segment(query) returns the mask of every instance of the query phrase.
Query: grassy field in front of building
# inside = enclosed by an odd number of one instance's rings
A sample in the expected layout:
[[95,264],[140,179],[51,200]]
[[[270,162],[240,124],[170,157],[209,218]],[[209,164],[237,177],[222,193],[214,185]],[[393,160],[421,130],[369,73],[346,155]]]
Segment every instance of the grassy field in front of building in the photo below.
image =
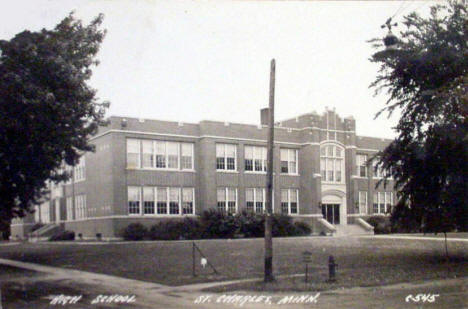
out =
[[[96,243],[92,244],[76,243],[26,243],[14,245],[0,246],[0,257],[34,263],[81,270],[170,285],[180,285],[203,282],[263,277],[263,239],[241,239],[239,240],[204,240],[195,242],[208,260],[217,270],[219,274],[213,274],[210,268],[202,269],[200,265],[200,255],[196,255],[196,277],[192,277],[192,241]],[[444,242],[435,240],[384,239],[374,238],[341,237],[306,237],[302,238],[282,238],[274,239],[274,271],[277,276],[303,274],[305,270],[302,254],[306,249],[312,253],[312,261],[309,265],[309,269],[311,281],[319,286],[327,279],[328,269],[328,256],[333,255],[338,265],[337,272],[338,281],[331,286],[363,286],[382,285],[401,282],[468,276],[468,242],[448,242],[450,261],[446,263]],[[303,277],[290,278],[295,283],[291,286],[301,286]]]

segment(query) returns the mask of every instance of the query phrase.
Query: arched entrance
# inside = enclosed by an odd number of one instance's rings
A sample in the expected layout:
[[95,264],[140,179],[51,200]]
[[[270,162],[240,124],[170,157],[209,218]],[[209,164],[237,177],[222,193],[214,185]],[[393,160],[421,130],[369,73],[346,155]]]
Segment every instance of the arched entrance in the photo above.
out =
[[336,190],[329,190],[322,193],[322,214],[325,220],[332,224],[346,224],[346,193]]

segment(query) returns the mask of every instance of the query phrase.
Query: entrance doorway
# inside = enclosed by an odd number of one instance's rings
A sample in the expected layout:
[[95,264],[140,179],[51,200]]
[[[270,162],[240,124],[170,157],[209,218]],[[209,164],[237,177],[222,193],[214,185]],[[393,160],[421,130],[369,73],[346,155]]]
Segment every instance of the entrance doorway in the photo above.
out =
[[334,224],[340,224],[340,214],[339,207],[340,209],[340,204],[322,204],[322,212],[323,216],[329,223]]

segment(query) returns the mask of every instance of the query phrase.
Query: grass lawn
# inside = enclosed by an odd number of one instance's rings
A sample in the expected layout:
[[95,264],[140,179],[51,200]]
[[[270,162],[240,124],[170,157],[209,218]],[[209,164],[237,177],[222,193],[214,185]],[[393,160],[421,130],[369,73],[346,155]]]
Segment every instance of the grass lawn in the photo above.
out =
[[[78,244],[30,243],[7,246],[0,246],[0,257],[60,267],[70,268],[171,285],[180,285],[200,282],[263,277],[263,239],[244,239],[242,240],[205,240],[196,242],[208,259],[218,271],[220,275],[213,275],[209,269],[202,270],[199,264],[200,258],[197,254],[197,277],[192,277],[192,242],[138,242],[99,244]],[[468,276],[468,242],[448,242],[451,259],[447,267],[445,260],[445,247],[443,242],[427,240],[321,237],[306,237],[304,238],[286,238],[274,239],[274,271],[276,275],[288,275],[304,273],[304,265],[302,261],[302,251],[307,250],[312,252],[312,262],[309,267],[313,284],[319,288],[327,278],[328,266],[328,256],[333,255],[338,265],[337,274],[338,282],[330,286],[366,286],[451,277]],[[303,278],[291,278],[292,283],[286,285],[288,289],[302,290]],[[324,285],[325,290],[329,285]],[[255,285],[261,289],[261,285]]]

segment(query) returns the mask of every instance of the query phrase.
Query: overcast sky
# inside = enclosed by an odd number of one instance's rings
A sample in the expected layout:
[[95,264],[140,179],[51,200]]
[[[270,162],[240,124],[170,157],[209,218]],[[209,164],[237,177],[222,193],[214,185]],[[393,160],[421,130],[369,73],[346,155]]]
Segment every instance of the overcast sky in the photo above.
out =
[[[394,137],[392,129],[398,117],[374,119],[375,113],[383,107],[386,99],[384,94],[374,97],[369,85],[375,78],[378,67],[368,61],[373,51],[367,40],[386,35],[386,30],[380,28],[387,18],[397,13],[394,19],[401,22],[403,16],[414,10],[426,12],[430,4],[426,1],[344,1],[292,2],[240,1],[236,2],[218,1],[204,2],[200,1],[100,0],[89,1],[45,0],[23,1],[16,0],[3,3],[0,13],[0,39],[9,39],[24,29],[35,30],[53,27],[71,11],[86,23],[102,12],[105,16],[103,27],[108,31],[98,56],[101,63],[95,70],[91,83],[98,91],[99,98],[112,102],[108,115],[114,115],[189,122],[212,120],[259,124],[259,109],[268,105],[270,59],[276,58],[276,110],[275,117],[277,121],[313,111],[322,113],[326,107],[334,108],[341,117],[352,115],[356,118],[357,134],[380,137]],[[400,25],[395,33],[404,28]]]

